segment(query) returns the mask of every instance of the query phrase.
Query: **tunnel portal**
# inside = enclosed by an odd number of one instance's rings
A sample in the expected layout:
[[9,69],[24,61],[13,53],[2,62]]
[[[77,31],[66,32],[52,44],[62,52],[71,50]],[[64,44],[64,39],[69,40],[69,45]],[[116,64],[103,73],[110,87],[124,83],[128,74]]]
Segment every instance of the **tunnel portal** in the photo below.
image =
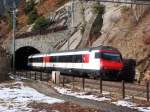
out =
[[30,46],[25,46],[27,47],[23,47],[19,49],[15,52],[15,66],[16,70],[26,70],[27,68],[28,55],[29,56],[35,54],[40,53],[40,51],[36,49],[35,48]]

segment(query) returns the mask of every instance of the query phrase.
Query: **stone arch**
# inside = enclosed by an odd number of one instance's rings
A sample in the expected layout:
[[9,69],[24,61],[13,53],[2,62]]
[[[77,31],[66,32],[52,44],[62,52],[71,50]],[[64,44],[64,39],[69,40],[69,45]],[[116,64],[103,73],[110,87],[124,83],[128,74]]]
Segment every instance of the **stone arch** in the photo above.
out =
[[17,70],[22,70],[27,69],[27,64],[28,56],[39,53],[41,52],[35,48],[31,46],[25,46],[23,47],[22,47],[15,51],[15,66]]

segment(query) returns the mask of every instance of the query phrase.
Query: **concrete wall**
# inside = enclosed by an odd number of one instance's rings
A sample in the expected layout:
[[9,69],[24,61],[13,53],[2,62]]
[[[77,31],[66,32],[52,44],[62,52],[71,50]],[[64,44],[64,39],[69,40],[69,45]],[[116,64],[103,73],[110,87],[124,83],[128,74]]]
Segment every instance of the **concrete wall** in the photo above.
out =
[[5,52],[1,47],[0,49],[0,64],[1,62],[0,67],[0,82],[3,81],[7,80],[8,78],[8,74],[10,71],[10,60],[6,53]]
[[[55,51],[58,44],[61,44],[68,39],[68,31],[66,30],[64,31],[63,31],[55,33],[51,33],[44,35],[39,35],[31,37],[26,38],[16,39],[16,45],[15,50],[17,51],[19,48],[27,46],[30,46],[38,50],[42,53],[47,53],[53,51]],[[13,49],[12,44],[12,38],[11,40],[10,38],[6,40],[3,44],[3,49],[4,47],[7,51],[8,52],[12,54]]]

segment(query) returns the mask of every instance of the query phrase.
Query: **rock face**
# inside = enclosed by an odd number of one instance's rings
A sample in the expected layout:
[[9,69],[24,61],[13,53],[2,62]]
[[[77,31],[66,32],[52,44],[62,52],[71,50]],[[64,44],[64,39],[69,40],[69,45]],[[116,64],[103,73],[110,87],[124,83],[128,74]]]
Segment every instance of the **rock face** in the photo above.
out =
[[[106,45],[110,45],[115,47],[119,49],[123,55],[124,58],[133,59],[135,59],[137,63],[137,67],[136,68],[138,72],[139,70],[141,74],[148,70],[150,70],[150,41],[149,43],[150,37],[150,29],[149,24],[150,12],[148,9],[145,15],[140,17],[138,23],[137,20],[138,20],[136,16],[136,19],[134,19],[133,13],[135,10],[136,9],[131,9],[131,7],[121,7],[121,6],[109,8],[107,5],[107,9],[105,14],[104,15],[104,21],[103,25],[102,30],[101,29],[102,34],[93,44],[92,46]],[[144,76],[140,76],[138,77],[142,77]],[[143,13],[140,14],[143,15]]]
[[1,62],[0,67],[0,82],[3,81],[7,80],[8,78],[8,74],[10,71],[10,61],[5,51],[0,47],[0,64]]

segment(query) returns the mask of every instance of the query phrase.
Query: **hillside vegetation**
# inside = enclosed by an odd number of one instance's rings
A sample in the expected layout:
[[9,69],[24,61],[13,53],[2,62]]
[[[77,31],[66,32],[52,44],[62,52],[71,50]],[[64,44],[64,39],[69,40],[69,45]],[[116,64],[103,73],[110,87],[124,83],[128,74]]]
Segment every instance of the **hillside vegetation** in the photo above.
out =
[[[40,1],[38,2],[40,3],[36,3],[35,6],[33,6],[36,11],[37,15],[40,16],[44,16],[53,11],[54,11],[59,7],[63,5],[70,0],[42,0]],[[25,3],[25,0],[21,0],[20,3],[19,8],[20,14],[18,18],[19,22],[18,20],[20,26],[22,27],[27,25],[28,24],[27,20],[28,22],[28,14],[26,14],[25,10],[27,3]],[[31,2],[34,0],[30,0]]]
[[[35,3],[35,4],[34,8],[38,16],[37,15],[35,19],[33,16],[33,13],[32,15],[30,14],[26,14],[25,11],[26,4],[26,0],[20,0],[18,7],[19,12],[17,14],[17,27],[19,30],[31,23],[33,23],[34,21],[32,22],[32,20],[36,20],[36,18],[41,16],[45,16],[51,12],[56,10],[58,8],[63,5],[70,0],[38,0],[38,3]],[[11,29],[9,26],[11,26],[12,22],[11,24],[9,20],[13,17],[12,16],[8,18],[4,18],[6,17],[6,13],[0,18],[0,38],[3,42],[3,38],[7,38],[8,36],[8,32],[12,30]],[[30,18],[32,18],[32,19],[30,23],[29,21],[29,15],[31,15]],[[12,4],[12,1],[11,1],[7,4]],[[4,7],[2,3],[0,7]],[[5,10],[4,12],[4,9],[3,9],[3,13],[5,12],[8,10]],[[28,0],[30,2],[35,0]],[[2,0],[1,2],[3,3]],[[17,1],[19,0],[15,0]]]

